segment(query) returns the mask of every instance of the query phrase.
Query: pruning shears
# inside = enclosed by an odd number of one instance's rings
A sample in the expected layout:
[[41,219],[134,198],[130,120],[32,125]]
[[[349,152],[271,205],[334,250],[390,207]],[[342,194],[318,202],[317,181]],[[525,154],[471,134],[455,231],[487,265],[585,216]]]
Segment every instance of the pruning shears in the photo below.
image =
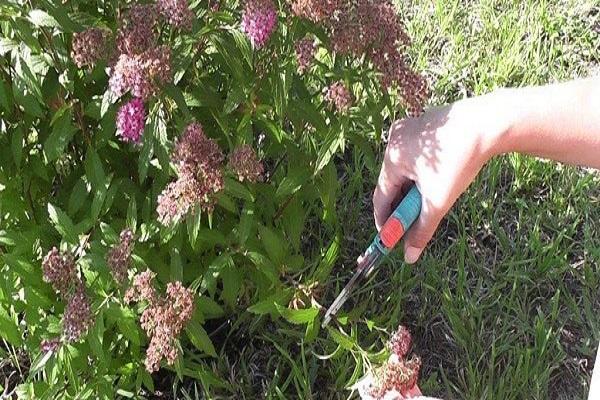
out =
[[360,279],[368,277],[372,272],[384,259],[396,245],[420,215],[422,203],[422,197],[417,187],[413,185],[403,199],[375,237],[370,245],[359,260],[358,269],[328,309],[323,320],[322,327],[327,326],[333,317],[341,308],[348,298],[351,292]]

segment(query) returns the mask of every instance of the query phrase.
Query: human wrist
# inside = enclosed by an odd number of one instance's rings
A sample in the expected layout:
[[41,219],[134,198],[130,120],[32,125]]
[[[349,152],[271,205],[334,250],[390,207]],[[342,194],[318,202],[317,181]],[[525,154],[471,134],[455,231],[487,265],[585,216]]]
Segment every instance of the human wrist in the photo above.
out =
[[519,150],[518,143],[523,134],[523,121],[525,120],[528,107],[535,100],[523,89],[501,88],[485,96],[487,101],[487,118],[489,122],[483,134],[483,146],[489,157],[490,158],[495,156]]

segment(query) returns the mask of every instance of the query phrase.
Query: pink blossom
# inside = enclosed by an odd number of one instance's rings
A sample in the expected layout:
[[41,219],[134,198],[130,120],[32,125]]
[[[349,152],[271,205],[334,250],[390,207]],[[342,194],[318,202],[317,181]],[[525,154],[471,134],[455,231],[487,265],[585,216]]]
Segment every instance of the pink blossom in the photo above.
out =
[[122,141],[127,142],[140,143],[144,131],[146,115],[145,113],[144,104],[142,100],[138,98],[134,98],[134,99],[125,104],[118,110],[116,123],[117,127],[117,134],[121,139]]
[[272,0],[247,0],[243,14],[241,24],[242,31],[245,32],[248,37],[255,48],[259,49],[263,47],[276,29],[277,21],[277,11],[275,5]]

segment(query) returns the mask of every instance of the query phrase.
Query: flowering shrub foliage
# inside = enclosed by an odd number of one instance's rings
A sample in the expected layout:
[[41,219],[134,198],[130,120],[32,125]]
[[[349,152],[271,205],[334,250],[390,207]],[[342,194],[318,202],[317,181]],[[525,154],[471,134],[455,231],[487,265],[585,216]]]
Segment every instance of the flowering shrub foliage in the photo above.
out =
[[426,95],[425,81],[409,67],[409,40],[391,1],[301,0],[192,1],[182,0],[113,1],[75,0],[67,2],[5,0],[0,7],[0,262],[0,333],[6,344],[24,350],[30,362],[28,377],[17,389],[24,397],[114,398],[116,386],[123,393],[153,393],[155,372],[162,368],[202,382],[207,390],[219,380],[209,363],[218,354],[206,327],[251,313],[307,325],[306,336],[313,339],[317,331],[319,282],[326,282],[340,242],[334,240],[323,249],[309,249],[302,240],[308,221],[319,224],[334,238],[341,230],[334,210],[338,185],[336,157],[349,146],[374,167],[373,144],[380,139],[385,118],[421,111]]

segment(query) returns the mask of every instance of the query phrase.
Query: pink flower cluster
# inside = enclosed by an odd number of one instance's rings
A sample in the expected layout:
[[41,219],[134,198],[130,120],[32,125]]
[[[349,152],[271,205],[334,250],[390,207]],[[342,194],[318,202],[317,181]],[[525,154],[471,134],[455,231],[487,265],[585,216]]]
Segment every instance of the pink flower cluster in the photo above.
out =
[[155,274],[148,270],[134,278],[134,283],[125,299],[129,301],[148,301],[148,306],[144,311],[140,319],[140,323],[150,340],[146,355],[145,365],[147,370],[152,373],[159,369],[161,360],[165,359],[168,365],[173,365],[176,360],[178,352],[175,341],[193,315],[194,309],[194,295],[192,291],[186,288],[179,281],[168,283],[165,295],[158,297],[153,285]]
[[60,337],[54,337],[56,338],[46,339],[42,340],[40,344],[40,350],[45,353],[48,352],[55,352],[60,346],[62,342]]
[[159,11],[169,24],[179,29],[187,31],[191,30],[194,17],[194,14],[190,8],[187,0],[156,0],[156,4]]
[[[44,281],[49,282],[67,303],[62,319],[64,340],[68,342],[77,341],[83,337],[92,323],[92,315],[90,302],[85,292],[85,286],[81,278],[77,276],[75,261],[71,254],[59,252],[55,246],[47,253],[42,262],[43,277]],[[54,342],[61,339],[54,339],[42,343],[42,350],[55,350],[58,345]]]
[[324,94],[324,98],[330,105],[334,106],[339,113],[343,113],[347,111],[351,106],[353,102],[353,98],[351,93],[346,87],[342,81],[338,81],[326,88]]
[[417,114],[421,112],[425,101],[428,95],[427,85],[423,77],[411,70],[406,57],[406,50],[410,43],[403,24],[393,3],[388,0],[332,0],[323,2],[315,0],[293,0],[292,9],[297,16],[308,19],[321,24],[328,32],[334,52],[351,55],[358,59],[364,57],[371,62],[380,75],[380,80],[383,87],[388,88],[394,86],[398,87],[411,114]]
[[109,33],[107,30],[99,28],[90,28],[85,31],[73,34],[72,49],[71,56],[76,65],[80,68],[84,66],[93,66],[100,60],[106,57],[108,46]]
[[127,273],[131,263],[131,256],[134,244],[134,235],[131,229],[124,229],[120,235],[120,242],[107,253],[107,263],[115,281],[119,284],[123,284],[127,277]]
[[120,54],[126,54],[131,56],[140,54],[156,46],[158,15],[155,5],[148,5],[134,4],[128,10],[120,22],[120,26],[117,32],[117,38],[116,40],[117,48]]
[[66,341],[71,342],[79,341],[87,332],[93,321],[93,317],[89,298],[85,292],[85,286],[81,281],[75,289],[74,293],[69,298],[63,316],[63,333]]
[[217,143],[206,137],[199,123],[191,123],[186,129],[178,141],[172,154],[171,158],[177,169],[178,179],[168,185],[158,198],[157,212],[159,221],[165,225],[172,224],[197,207],[206,211],[212,211],[216,200],[214,195],[222,190],[224,185],[221,167],[224,157]]
[[156,291],[153,284],[156,274],[148,269],[147,270],[134,276],[132,284],[125,293],[124,299],[126,303],[145,301],[151,303],[156,300]]
[[263,164],[259,161],[255,152],[250,145],[245,144],[235,149],[229,156],[229,165],[240,181],[256,182],[261,180],[264,170]]
[[277,10],[273,0],[247,0],[242,17],[241,26],[242,30],[248,37],[255,48],[259,49],[263,47],[276,29],[277,21]]
[[139,98],[135,98],[122,106],[121,106],[117,114],[116,124],[117,128],[117,134],[121,139],[122,141],[127,142],[139,143],[143,134],[145,126],[146,115],[143,101]]
[[394,353],[392,357],[376,372],[374,385],[371,389],[371,395],[376,398],[384,398],[387,393],[393,391],[397,392],[403,395],[413,389],[417,383],[418,378],[421,365],[420,357],[414,356],[408,359],[406,357],[408,354],[411,344],[411,337],[410,333],[406,327],[400,326],[390,339],[388,346]]
[[298,16],[312,21],[316,23],[323,21],[331,17],[338,7],[339,0],[290,0],[293,13]]
[[315,43],[313,39],[309,37],[306,37],[296,42],[295,49],[297,60],[299,73],[303,73],[313,64],[316,48]]
[[42,261],[43,279],[46,282],[51,284],[55,291],[59,292],[63,299],[66,299],[72,286],[77,280],[75,260],[71,254],[67,253],[62,253],[54,246],[46,255]]
[[117,96],[121,96],[129,91],[135,97],[145,100],[156,94],[159,85],[163,85],[172,81],[171,62],[171,53],[169,48],[163,45],[149,49],[138,55],[121,54],[118,59],[113,69],[109,82],[110,89]]

